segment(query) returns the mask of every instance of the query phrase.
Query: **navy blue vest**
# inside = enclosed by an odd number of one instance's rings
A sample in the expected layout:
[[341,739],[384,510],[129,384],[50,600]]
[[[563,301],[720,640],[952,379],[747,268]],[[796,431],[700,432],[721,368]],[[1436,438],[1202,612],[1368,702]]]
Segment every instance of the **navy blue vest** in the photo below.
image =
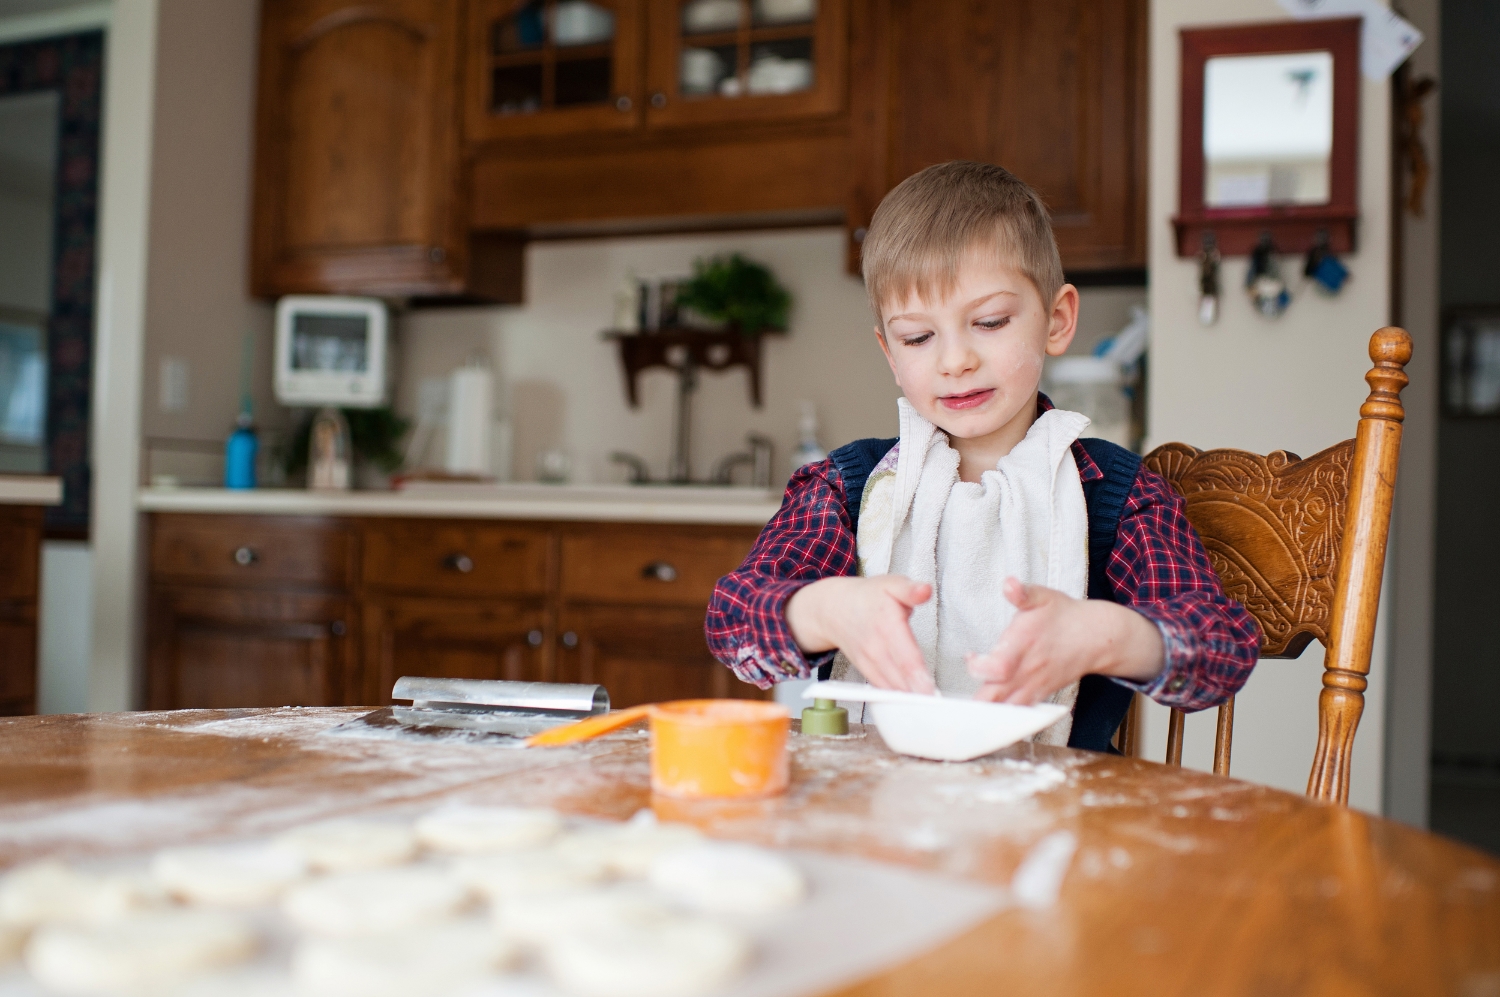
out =
[[[1142,458],[1127,449],[1101,439],[1087,438],[1079,441],[1103,473],[1102,478],[1083,483],[1089,522],[1089,598],[1114,600],[1114,593],[1106,574],[1107,562],[1115,544],[1119,520],[1140,468]],[[1089,675],[1081,679],[1068,746],[1097,751],[1113,751],[1110,741],[1128,710],[1132,691],[1102,675]],[[857,526],[862,495],[869,473],[899,440],[893,439],[861,439],[834,450],[829,456],[842,476],[851,524]],[[828,665],[820,677],[827,678]]]

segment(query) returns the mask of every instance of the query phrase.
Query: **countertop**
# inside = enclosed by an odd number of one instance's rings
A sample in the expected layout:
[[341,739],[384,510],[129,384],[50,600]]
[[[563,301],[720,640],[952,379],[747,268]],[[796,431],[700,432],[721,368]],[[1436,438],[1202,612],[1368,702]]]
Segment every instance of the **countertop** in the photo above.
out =
[[862,858],[979,884],[1009,884],[1020,862],[1044,837],[1066,830],[1078,847],[1059,873],[1060,898],[1050,907],[1011,906],[946,944],[897,966],[871,967],[866,981],[837,989],[844,997],[941,993],[1174,994],[1258,995],[1288,993],[1491,994],[1500,975],[1500,862],[1457,843],[1373,816],[1252,784],[1132,758],[1021,743],[975,762],[939,764],[893,755],[874,730],[852,725],[849,738],[790,737],[792,788],[773,800],[686,802],[651,794],[646,731],[632,728],[580,746],[520,751],[448,740],[374,740],[327,733],[360,710],[287,709],[0,718],[0,867],[34,859],[120,856],[166,845],[270,834],[310,820],[347,816],[409,817],[447,802],[553,807],[569,815],[623,819],[649,806],[663,819],[691,822],[713,837]]
[[52,506],[60,504],[62,500],[62,482],[59,477],[36,475],[18,475],[0,474],[0,505]]
[[315,492],[301,489],[143,488],[138,492],[138,507],[145,511],[238,514],[359,516],[684,523],[763,526],[780,507],[780,493],[768,489],[704,486],[671,486],[498,484],[494,485],[417,485],[401,491]]

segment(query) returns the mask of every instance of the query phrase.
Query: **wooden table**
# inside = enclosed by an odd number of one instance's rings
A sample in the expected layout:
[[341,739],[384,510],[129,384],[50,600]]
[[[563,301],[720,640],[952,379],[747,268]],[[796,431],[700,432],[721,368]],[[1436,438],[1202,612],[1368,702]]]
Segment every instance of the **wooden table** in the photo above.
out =
[[1500,995],[1500,862],[1461,845],[1387,821],[1262,787],[1138,760],[1022,744],[975,764],[945,765],[893,756],[873,731],[852,739],[793,738],[793,789],[783,798],[753,803],[689,805],[650,797],[646,733],[637,729],[571,748],[523,751],[445,742],[419,745],[325,734],[359,710],[283,709],[0,719],[0,867],[37,857],[127,854],[174,842],[260,834],[336,814],[415,812],[445,799],[549,805],[574,814],[624,818],[649,805],[663,818],[692,821],[713,835],[769,844],[851,853],[956,876],[1005,883],[1029,846],[1049,831],[1071,828],[1081,841],[1057,906],[1043,911],[1008,910],[920,959],[847,989],[848,994],[1453,994]]

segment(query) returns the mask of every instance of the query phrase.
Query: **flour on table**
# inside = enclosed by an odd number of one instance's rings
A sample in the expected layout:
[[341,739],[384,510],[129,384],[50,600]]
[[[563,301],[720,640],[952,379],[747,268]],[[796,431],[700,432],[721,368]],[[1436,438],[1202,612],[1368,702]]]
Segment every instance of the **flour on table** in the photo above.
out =
[[134,914],[96,925],[53,925],[39,928],[26,947],[25,960],[28,970],[44,986],[65,994],[159,993],[196,973],[244,961],[256,952],[256,935],[237,918],[222,912],[164,910]]
[[56,861],[44,861],[18,868],[0,880],[0,921],[24,927],[54,922],[72,923],[105,920],[135,909],[164,904],[168,899],[163,888],[146,875],[138,873],[99,874],[81,871]]
[[419,927],[454,917],[468,902],[469,890],[462,882],[438,869],[421,867],[343,873],[311,881],[289,890],[282,903],[282,910],[296,927],[314,934],[332,937],[343,937],[392,932]]
[[249,906],[273,900],[289,886],[307,876],[307,864],[301,856],[286,850],[262,844],[181,847],[163,850],[156,855],[151,864],[152,875],[168,891],[183,900],[229,906]]
[[795,906],[805,897],[807,889],[805,877],[791,862],[766,850],[738,844],[708,843],[662,855],[652,864],[648,878],[650,885],[667,897],[688,907],[708,913],[731,914],[757,914]]
[[328,997],[411,997],[424,994],[446,994],[513,964],[517,951],[513,943],[496,934],[484,922],[451,922],[440,927],[384,935],[342,939],[311,938],[302,940],[292,952],[292,973],[299,993]]
[[748,962],[752,949],[747,937],[734,929],[708,921],[674,917],[655,921],[602,925],[558,935],[544,949],[544,963],[556,983],[580,997],[689,997],[721,987],[741,972]]
[[596,856],[572,855],[552,849],[535,849],[486,855],[461,856],[453,860],[450,869],[455,877],[490,901],[500,901],[511,897],[570,890],[600,882],[609,873],[606,864]]
[[329,872],[338,872],[398,865],[408,862],[414,858],[418,849],[417,834],[408,826],[400,823],[345,819],[330,820],[303,826],[284,833],[275,840],[277,846],[301,855],[313,869]]
[[543,809],[500,807],[453,806],[431,812],[417,821],[416,832],[423,843],[437,850],[464,853],[491,852],[535,847],[556,837],[562,831],[562,819],[555,811]]

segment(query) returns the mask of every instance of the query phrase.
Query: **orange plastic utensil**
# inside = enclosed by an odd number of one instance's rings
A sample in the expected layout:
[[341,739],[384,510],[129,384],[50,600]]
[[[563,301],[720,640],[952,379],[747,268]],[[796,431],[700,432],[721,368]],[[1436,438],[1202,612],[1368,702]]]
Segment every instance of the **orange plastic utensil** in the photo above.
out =
[[528,737],[523,744],[527,747],[540,746],[557,746],[575,743],[603,735],[629,725],[647,717],[653,709],[653,704],[646,704],[587,718],[572,724],[556,727]]

